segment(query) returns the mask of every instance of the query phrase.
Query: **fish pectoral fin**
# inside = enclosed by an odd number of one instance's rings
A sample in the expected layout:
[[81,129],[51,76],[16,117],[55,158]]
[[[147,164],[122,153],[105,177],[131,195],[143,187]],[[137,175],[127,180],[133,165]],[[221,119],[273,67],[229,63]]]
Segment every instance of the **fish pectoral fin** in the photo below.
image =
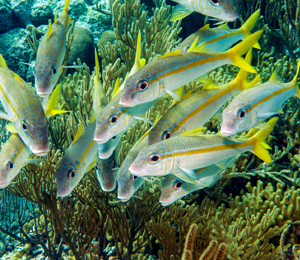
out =
[[270,125],[266,123],[262,122],[264,123],[261,123],[254,127],[254,128],[261,129],[266,129],[270,127]]
[[15,120],[9,116],[9,115],[4,112],[0,112],[0,118],[2,118],[9,121],[14,122]]
[[216,175],[212,175],[204,178],[201,178],[195,182],[198,184],[198,183],[200,184],[201,182],[201,188],[212,187],[216,182],[222,178],[219,174],[214,174]]
[[92,161],[92,164],[91,162],[87,170],[85,171],[87,172],[91,170],[95,165],[98,159],[98,156],[96,159]]
[[145,122],[151,125],[153,125],[153,122],[145,118],[141,117],[133,116],[134,119],[140,120]]
[[182,180],[186,182],[194,184],[196,183],[196,179],[195,179],[191,177],[185,173],[184,172],[181,172],[173,174]]
[[10,122],[10,123],[6,125],[6,129],[10,132],[13,133],[17,133],[17,130],[14,124],[15,123]]
[[[195,180],[198,178],[197,175],[194,170],[193,170],[186,168],[179,166],[181,165],[176,164],[176,165],[180,170],[183,174],[184,173],[185,178],[188,178],[194,181],[191,183],[195,183]],[[179,177],[179,176],[175,174],[175,175]]]
[[175,6],[172,12],[172,14],[170,20],[171,21],[181,20],[182,19],[191,14],[193,11],[182,5],[179,4]]
[[228,168],[233,168],[237,165],[235,165],[235,161],[236,157],[230,157],[232,158],[228,158],[217,163],[216,162],[216,166],[217,166],[222,169],[224,170]]
[[28,164],[34,164],[39,163],[43,161],[43,159],[25,159],[23,160],[24,166]]
[[163,86],[163,90],[174,99],[177,101],[181,101],[181,97],[179,95],[172,91],[167,89],[167,88]]
[[62,65],[61,68],[85,68],[85,65]]

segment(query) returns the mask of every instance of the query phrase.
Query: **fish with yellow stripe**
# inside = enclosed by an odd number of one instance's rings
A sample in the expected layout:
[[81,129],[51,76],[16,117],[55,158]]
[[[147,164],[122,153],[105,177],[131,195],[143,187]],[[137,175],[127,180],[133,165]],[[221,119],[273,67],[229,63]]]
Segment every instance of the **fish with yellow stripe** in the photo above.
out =
[[13,134],[7,141],[4,145],[1,151],[0,156],[0,188],[4,188],[8,186],[16,175],[20,172],[21,168],[26,164],[27,160],[31,153],[30,149],[26,146],[20,138],[18,134]]
[[269,81],[262,84],[257,85],[242,92],[234,98],[230,104],[223,110],[222,117],[221,134],[225,136],[230,136],[250,129],[251,128],[259,128],[259,129],[268,127],[268,125],[262,122],[270,117],[282,112],[282,105],[292,96],[300,97],[300,91],[297,85],[297,81],[300,65],[300,60],[297,65],[297,69],[295,77],[289,83],[283,83],[282,79],[274,71]]
[[97,178],[103,191],[108,192],[112,191],[115,189],[116,185],[116,172],[115,168],[116,166],[116,162],[113,153],[109,158],[105,159],[98,159],[95,167],[96,171]]
[[193,170],[203,168],[215,164],[221,168],[225,168],[222,162],[227,159],[245,152],[250,151],[264,161],[270,163],[271,157],[267,149],[271,149],[264,141],[268,136],[277,122],[278,118],[272,118],[268,123],[270,127],[260,130],[252,137],[248,139],[236,140],[231,139],[218,134],[208,135],[203,135],[195,136],[197,133],[192,133],[190,137],[188,132],[181,136],[174,137],[160,142],[143,149],[129,168],[132,174],[139,176],[163,176],[172,173],[184,180],[194,183],[196,182],[197,176]]
[[[251,31],[254,27],[260,15],[260,9],[251,15],[245,23],[238,29],[230,29],[227,24],[221,25],[215,28],[210,28],[208,24],[204,26],[194,33],[189,36],[179,44],[176,48],[176,50],[181,50],[181,52],[186,52],[197,38],[198,36],[197,45],[205,42],[207,50],[210,52],[219,52],[226,51],[232,45],[240,40],[243,40],[249,36]],[[258,42],[253,47],[260,49]]]
[[62,12],[57,19],[55,15],[55,20],[53,24],[49,23],[48,30],[46,34],[42,37],[38,47],[36,60],[34,68],[35,82],[36,92],[40,97],[44,98],[50,95],[53,89],[57,82],[62,71],[62,64],[65,56],[66,50],[66,46],[67,34],[70,27],[70,23],[72,23],[68,15],[68,8],[70,0],[66,0],[64,8]]
[[67,149],[64,154],[60,164],[55,175],[57,184],[57,196],[62,197],[68,196],[80,181],[83,177],[86,172],[93,168],[96,163],[97,159],[97,143],[93,139],[93,134],[95,130],[96,122],[94,121],[87,125],[83,131],[81,126],[77,132],[71,145]]
[[238,15],[236,8],[232,0],[172,0],[178,3],[173,10],[171,18],[171,21],[183,19],[194,11],[217,19],[223,21],[234,21],[237,19]]
[[[233,95],[237,94],[243,90],[247,89],[250,84],[247,80],[249,73],[241,69],[234,80],[221,86],[215,86],[210,79],[208,80],[203,88],[190,96],[178,103],[171,107],[151,129],[149,135],[149,145],[156,143],[174,136],[178,136],[185,132],[204,125]],[[250,63],[252,58],[252,51],[250,50],[247,54],[245,60]],[[255,84],[258,79],[251,83]]]
[[0,113],[0,117],[13,122],[7,125],[8,130],[14,133],[18,133],[20,137],[33,153],[40,156],[46,155],[49,150],[49,145],[47,133],[48,126],[48,122],[47,118],[58,113],[67,112],[65,111],[54,109],[55,103],[60,93],[60,87],[58,87],[51,97],[48,103],[48,107],[44,110],[38,97],[32,89],[24,80],[11,70],[9,70],[1,54],[0,57],[0,100],[6,113],[2,112]]
[[172,53],[168,53],[164,56],[149,63],[142,68],[126,80],[124,89],[120,98],[120,104],[125,107],[131,107],[158,99],[166,94],[176,97],[175,90],[210,71],[220,66],[227,64],[233,64],[249,72],[256,73],[255,69],[240,56],[247,53],[258,40],[263,32],[259,31],[251,35],[246,39],[226,52],[218,53],[203,53],[203,44],[199,45],[188,52],[180,54],[179,50]]

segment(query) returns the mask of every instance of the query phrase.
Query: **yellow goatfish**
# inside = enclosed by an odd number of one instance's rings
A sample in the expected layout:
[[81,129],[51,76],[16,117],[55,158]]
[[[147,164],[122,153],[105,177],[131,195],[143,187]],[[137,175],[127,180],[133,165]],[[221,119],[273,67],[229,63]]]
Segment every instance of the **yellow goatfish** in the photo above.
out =
[[222,21],[234,21],[237,19],[238,15],[236,8],[232,0],[172,0],[180,4],[176,5],[172,13],[171,21],[182,19],[192,13],[193,11],[198,12],[204,15],[210,16]]
[[245,152],[250,151],[264,161],[270,163],[272,158],[266,148],[270,148],[264,141],[268,136],[277,122],[278,118],[273,118],[267,123],[271,126],[266,129],[262,129],[249,139],[235,140],[217,134],[211,135],[189,136],[178,136],[160,142],[145,148],[141,151],[135,160],[131,165],[129,169],[132,174],[142,177],[143,176],[163,176],[172,173],[183,180],[187,180],[192,183],[196,183],[197,177],[194,171],[196,169],[203,168],[215,164],[219,167],[225,168],[222,161]]
[[116,185],[116,170],[114,169],[116,166],[116,162],[113,153],[109,158],[102,160],[103,159],[98,159],[95,167],[98,180],[103,191],[108,192],[112,191],[115,189]]
[[297,81],[300,65],[300,60],[297,65],[297,71],[295,76],[291,82],[283,83],[283,80],[274,72],[269,81],[262,84],[257,85],[242,92],[234,98],[232,102],[225,108],[222,114],[222,119],[221,134],[227,136],[234,135],[241,132],[249,130],[251,128],[265,128],[269,126],[262,122],[270,117],[282,112],[282,105],[292,96],[296,96],[300,99],[300,91],[297,85]]
[[[198,36],[197,45],[205,42],[207,50],[210,52],[220,52],[225,51],[231,47],[235,43],[246,38],[250,35],[250,32],[254,27],[259,17],[260,13],[260,9],[251,15],[245,23],[238,29],[230,29],[227,24],[214,28],[210,28],[208,24],[199,29],[198,31],[190,35],[177,46],[176,50],[181,50],[181,52],[186,52],[190,47]],[[258,42],[253,47],[260,49]]]
[[26,163],[29,156],[31,152],[28,148],[23,142],[20,138],[18,134],[13,134],[10,138],[4,145],[1,151],[0,156],[0,188],[4,188],[9,185],[15,176],[19,173],[21,169]]
[[203,44],[196,47],[189,52],[180,54],[179,50],[172,53],[168,53],[161,58],[157,59],[146,65],[126,80],[123,92],[120,98],[120,103],[122,106],[131,107],[158,99],[167,93],[176,99],[178,95],[172,91],[175,90],[210,71],[220,66],[227,64],[233,64],[249,72],[256,73],[255,69],[240,56],[244,54],[257,42],[263,31],[258,31],[237,45],[226,52],[220,53],[206,53],[192,52],[203,49]]
[[92,121],[83,131],[81,126],[77,132],[71,145],[67,149],[63,156],[62,160],[59,166],[55,175],[57,183],[57,196],[64,197],[70,194],[83,177],[86,172],[93,168],[96,163],[97,159],[97,143],[93,139],[93,134],[95,130],[96,122]]
[[58,98],[60,91],[60,86],[57,87],[50,99],[45,113],[38,97],[31,87],[26,84],[26,82],[15,73],[13,71],[9,70],[2,56],[0,54],[0,100],[6,113],[1,112],[0,117],[13,122],[7,125],[8,130],[14,133],[18,133],[20,137],[33,153],[40,156],[46,155],[49,150],[49,145],[47,133],[48,125],[47,117],[66,111],[57,110],[53,109],[56,104],[55,100]]
[[65,5],[63,11],[58,18],[55,15],[55,20],[53,24],[49,23],[48,30],[46,34],[42,37],[37,51],[37,55],[36,62],[34,67],[35,83],[36,91],[39,96],[43,98],[49,96],[57,82],[62,71],[62,64],[65,56],[66,48],[66,39],[69,28],[71,21],[68,15],[68,8],[70,0],[66,0]]
[[[247,80],[249,73],[241,69],[240,71],[234,80],[221,86],[215,86],[210,78],[206,83],[204,87],[187,98],[183,97],[184,100],[176,104],[167,111],[151,129],[149,135],[149,145],[153,144],[172,137],[180,135],[183,133],[204,125],[232,96],[248,88],[249,84]],[[249,51],[246,56],[245,60],[250,63],[252,58],[252,51]],[[258,82],[256,78],[254,82]]]

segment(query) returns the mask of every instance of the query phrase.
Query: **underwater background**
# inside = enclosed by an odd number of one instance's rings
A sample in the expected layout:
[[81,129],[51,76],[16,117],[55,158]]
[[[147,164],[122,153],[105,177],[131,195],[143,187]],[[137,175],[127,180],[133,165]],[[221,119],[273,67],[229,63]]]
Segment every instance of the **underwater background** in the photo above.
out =
[[[139,31],[141,36],[140,56],[149,64],[165,54],[174,50],[186,38],[208,23],[211,28],[221,26],[216,21],[198,12],[194,12],[182,20],[171,21],[172,13],[177,3],[163,0],[70,0],[67,13],[72,21],[66,34],[66,51],[57,83],[60,87],[59,98],[55,101],[56,108],[67,112],[49,117],[48,136],[50,147],[46,156],[29,155],[32,163],[26,164],[8,186],[0,190],[0,259],[200,259],[205,260],[212,259],[249,260],[300,259],[300,180],[298,175],[300,166],[299,139],[300,121],[299,98],[293,95],[285,102],[280,113],[271,115],[280,118],[265,142],[270,146],[271,162],[264,162],[251,152],[241,153],[234,159],[234,164],[224,168],[214,182],[162,206],[160,199],[164,177],[139,179],[130,198],[123,200],[117,195],[121,180],[117,182],[117,173],[130,150],[160,116],[164,115],[175,103],[171,95],[159,100],[146,112],[144,121],[138,118],[127,131],[121,133],[119,142],[109,164],[103,171],[109,172],[112,184],[108,192],[103,190],[103,179],[98,175],[104,165],[94,162],[68,197],[57,196],[57,172],[67,150],[78,138],[76,133],[93,123],[96,77],[100,78],[104,103],[109,103],[115,95],[116,85],[122,85],[135,63]],[[276,70],[283,82],[291,82],[296,74],[300,43],[300,2],[295,0],[234,0],[239,18],[227,24],[232,29],[239,29],[250,16],[260,9],[260,15],[251,33],[264,30],[259,42],[260,48],[253,48],[252,65],[260,76],[262,83],[267,82]],[[4,58],[8,68],[21,77],[33,90],[35,85],[35,66],[39,43],[50,29],[49,20],[55,21],[64,10],[65,1],[39,0],[0,0],[0,53]],[[207,73],[204,81],[195,80],[185,84],[182,95],[195,92],[202,88],[210,78],[218,85],[229,83],[238,75],[239,68],[233,65],[223,65]],[[206,122],[202,131],[206,134],[214,134],[220,131],[222,119],[215,117]],[[1,150],[11,135],[7,120],[0,118]],[[95,49],[100,60],[96,68]],[[256,75],[251,73],[246,79],[252,81]],[[22,104],[29,107],[30,99]]]

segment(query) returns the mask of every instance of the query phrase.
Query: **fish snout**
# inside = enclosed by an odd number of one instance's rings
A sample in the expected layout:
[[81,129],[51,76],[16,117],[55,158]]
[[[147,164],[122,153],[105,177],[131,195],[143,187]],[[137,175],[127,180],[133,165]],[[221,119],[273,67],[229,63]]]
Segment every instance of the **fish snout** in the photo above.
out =
[[57,196],[60,197],[65,197],[69,195],[70,195],[71,191],[65,187],[57,187]]
[[132,98],[128,95],[124,94],[126,95],[122,95],[120,99],[119,104],[124,107],[134,107],[136,105],[132,100]]
[[230,136],[235,135],[235,133],[231,131],[227,130],[225,130],[221,128],[221,132],[220,130],[221,135],[226,136]]
[[3,179],[0,179],[0,188],[3,189],[1,188],[5,188],[11,183],[6,181],[8,180]]
[[46,156],[49,151],[49,144],[47,139],[47,142],[42,142],[38,145],[34,146],[34,147],[32,150],[31,148],[31,152],[35,154],[35,155],[42,156]]

